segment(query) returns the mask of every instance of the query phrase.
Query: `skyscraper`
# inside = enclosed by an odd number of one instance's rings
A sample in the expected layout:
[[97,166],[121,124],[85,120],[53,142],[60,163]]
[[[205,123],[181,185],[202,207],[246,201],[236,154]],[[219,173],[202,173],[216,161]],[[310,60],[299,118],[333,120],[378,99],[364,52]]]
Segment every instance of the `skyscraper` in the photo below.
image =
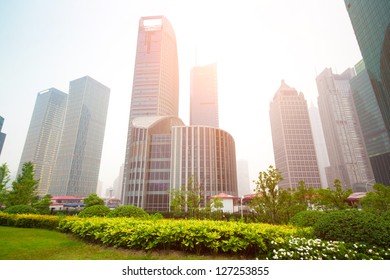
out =
[[359,122],[352,97],[352,93],[350,85],[350,80],[354,77],[354,73],[353,69],[348,69],[341,74],[333,74],[331,69],[327,68],[322,73],[317,76],[316,81],[319,95],[318,99],[318,103],[328,154],[330,166],[326,168],[328,186],[333,186],[334,179],[339,179],[345,188],[351,188],[355,191],[364,191],[366,183],[374,178],[366,150]]
[[103,143],[110,91],[109,88],[88,76],[86,76],[70,82],[67,110],[65,117],[63,132],[56,163],[53,174],[51,185],[48,192],[53,195],[67,195],[79,197],[84,197],[96,192],[97,187]]
[[[355,33],[373,90],[383,121],[387,133],[387,137],[390,137],[390,1],[345,0],[345,4]],[[378,149],[374,156],[369,156],[374,170],[376,182],[390,185],[390,153],[388,149]],[[384,142],[390,142],[389,138],[385,140],[381,137],[371,137],[371,141],[377,141],[378,146]],[[375,131],[380,131],[382,125],[382,121],[377,121]],[[370,96],[361,95],[365,102],[369,100]],[[375,115],[379,116],[378,113],[371,111]],[[372,106],[370,110],[375,109]]]
[[34,164],[35,178],[39,180],[38,194],[42,196],[48,193],[48,189],[50,185],[54,166],[56,161],[59,145],[61,138],[66,109],[67,99],[67,94],[54,88],[51,88],[46,90],[39,92],[37,96],[35,105],[21,158],[18,173],[20,173],[24,163],[30,161]]
[[140,123],[133,121],[139,117],[146,117],[167,116],[178,117],[179,91],[178,60],[175,33],[170,23],[166,17],[162,16],[150,16],[148,17],[142,17],[139,22],[138,36],[131,102],[127,141],[124,170],[122,199],[123,203],[141,206],[146,202],[138,194],[138,190],[142,192],[146,188],[145,181],[140,181],[135,185],[133,180],[139,180],[132,177],[134,174],[138,174],[137,159],[137,154],[134,148],[137,144],[137,136],[131,134],[135,131],[132,126]]
[[0,154],[1,156],[2,149],[5,141],[6,135],[6,134],[2,132],[2,128],[4,121],[4,119],[1,115],[0,117]]
[[[386,158],[390,156],[390,138],[385,126],[374,91],[373,90],[368,74],[363,61],[360,61],[355,67],[357,74],[350,82],[353,95],[353,98],[361,127],[367,151],[369,157],[376,182],[384,183],[389,182],[390,185],[390,161],[386,161]],[[375,182],[366,182],[370,184]]]
[[285,189],[298,187],[299,181],[304,181],[308,187],[321,188],[321,183],[316,154],[306,100],[304,98],[303,93],[299,93],[282,81],[280,88],[277,91],[270,105],[270,116],[275,162],[276,167],[282,174],[284,180],[280,182],[278,186]]
[[312,104],[309,108],[309,112],[310,120],[313,136],[317,158],[318,165],[321,179],[321,183],[323,188],[327,188],[328,186],[325,168],[329,166],[329,160],[324,135],[321,121],[318,108]]
[[191,85],[190,108],[190,125],[201,125],[219,128],[218,103],[217,71],[217,64],[209,64],[211,65],[199,66],[194,67],[191,71]]

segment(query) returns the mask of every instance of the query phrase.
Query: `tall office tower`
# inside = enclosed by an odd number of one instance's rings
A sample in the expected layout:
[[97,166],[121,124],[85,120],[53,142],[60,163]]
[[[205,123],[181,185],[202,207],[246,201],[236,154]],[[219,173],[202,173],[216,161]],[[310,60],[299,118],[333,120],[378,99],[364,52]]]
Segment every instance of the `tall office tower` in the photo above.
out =
[[[374,92],[366,69],[363,61],[361,61],[354,67],[357,74],[350,82],[353,95],[353,98],[361,127],[367,151],[369,157],[376,182],[378,182],[390,185],[390,140],[389,133],[386,129],[380,112],[378,103]],[[372,184],[374,180],[366,183],[367,187]]]
[[211,65],[199,66],[194,67],[191,71],[191,85],[190,108],[190,125],[198,125],[209,126],[219,128],[218,105],[218,98],[217,75],[217,64],[209,64]]
[[326,68],[321,74],[317,76],[316,81],[319,95],[318,100],[318,104],[328,153],[330,166],[326,168],[327,176],[328,186],[333,186],[334,179],[339,179],[346,189],[351,188],[355,191],[364,191],[366,183],[374,178],[366,150],[354,104],[350,85],[350,81],[354,76],[354,71],[350,68],[340,75],[333,74],[331,69]]
[[122,194],[122,202],[126,205],[130,204],[147,210],[156,211],[169,211],[169,197],[171,166],[171,131],[173,126],[184,126],[183,122],[179,118],[172,116],[151,116],[147,117],[138,117],[133,120],[131,126],[130,141],[130,152],[131,156],[127,162],[129,172],[127,176],[124,190]]
[[327,188],[328,186],[325,168],[329,166],[329,160],[324,135],[321,121],[318,108],[311,104],[309,108],[309,113],[311,126],[313,134],[313,140],[314,140],[317,159],[321,180],[322,188]]
[[63,133],[53,174],[51,185],[48,192],[53,195],[66,195],[80,197],[84,197],[96,192],[97,188],[101,157],[102,152],[109,98],[110,92],[109,88],[90,77],[86,76],[70,82],[67,109],[64,124]]
[[34,164],[35,174],[35,178],[39,180],[38,195],[43,196],[48,193],[48,189],[50,185],[54,166],[56,161],[59,146],[61,138],[67,103],[67,94],[54,88],[39,92],[37,96],[35,105],[23,150],[19,166],[18,173],[20,173],[24,163],[30,161]]
[[138,117],[153,116],[178,116],[179,92],[178,59],[175,34],[171,25],[166,17],[162,16],[151,16],[149,17],[142,17],[139,22],[138,36],[131,103],[125,159],[122,200],[125,203],[135,203],[133,199],[129,197],[129,191],[134,192],[131,181],[136,167],[132,165],[136,160],[136,156],[133,152],[132,145],[135,138],[131,136],[132,130],[133,120]]
[[209,197],[221,193],[236,196],[238,195],[235,144],[233,137],[228,133],[220,129],[206,126],[176,126],[172,128],[172,157],[170,185],[171,189],[178,189],[182,186],[187,186],[191,177],[195,186],[200,188],[200,193],[202,197],[202,201],[205,203]]
[[247,195],[253,193],[253,189],[251,188],[249,172],[248,160],[240,159],[241,160],[237,160],[237,174],[238,192],[238,196],[243,197],[241,196]]
[[298,187],[299,181],[304,181],[308,187],[321,188],[321,183],[316,154],[307,105],[303,93],[299,93],[282,81],[280,88],[277,91],[270,105],[270,117],[273,143],[275,162],[275,166],[282,174],[284,180],[279,183],[279,187],[285,189]]
[[4,119],[1,115],[0,117],[0,154],[1,156],[2,149],[5,141],[6,135],[6,134],[2,132],[2,128],[4,121]]
[[[350,18],[360,49],[367,71],[382,117],[388,137],[390,136],[390,1],[345,0],[346,8]],[[370,156],[371,161],[375,174],[375,178],[376,182],[390,185],[390,154],[388,150],[384,149],[376,154],[375,157]],[[378,147],[384,141],[380,136],[376,140],[372,136],[371,141],[378,141]],[[379,131],[383,121],[377,121],[377,131]],[[368,101],[369,97],[364,96],[364,100]],[[379,116],[379,114],[372,111],[375,115]],[[371,106],[371,111],[375,108]],[[390,141],[388,138],[386,142]]]

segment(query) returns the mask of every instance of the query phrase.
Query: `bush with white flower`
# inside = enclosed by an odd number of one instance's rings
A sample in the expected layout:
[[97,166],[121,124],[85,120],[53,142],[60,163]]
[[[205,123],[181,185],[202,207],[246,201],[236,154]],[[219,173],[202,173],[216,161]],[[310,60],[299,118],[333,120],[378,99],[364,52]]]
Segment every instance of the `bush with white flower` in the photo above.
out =
[[319,239],[312,239],[291,237],[287,239],[281,239],[271,242],[271,247],[267,259],[274,260],[363,260],[370,259],[377,260],[390,259],[390,248],[382,248],[362,243],[346,243],[342,241],[326,241]]

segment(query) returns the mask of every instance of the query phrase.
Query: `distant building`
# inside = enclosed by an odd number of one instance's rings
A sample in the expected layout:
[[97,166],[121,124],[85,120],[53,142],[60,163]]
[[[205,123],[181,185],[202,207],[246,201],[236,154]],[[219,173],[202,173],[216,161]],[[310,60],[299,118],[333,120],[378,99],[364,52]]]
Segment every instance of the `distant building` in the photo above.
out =
[[34,165],[35,179],[39,179],[38,195],[43,196],[48,193],[48,189],[51,183],[53,170],[57,157],[59,145],[61,140],[62,132],[66,109],[67,99],[67,94],[54,88],[52,88],[39,92],[36,99],[35,105],[20,161],[18,173],[20,173],[24,163],[31,161]]
[[311,125],[317,158],[318,165],[321,179],[322,188],[329,188],[327,181],[326,173],[325,168],[329,166],[329,161],[328,154],[321,121],[318,108],[312,104],[309,108],[309,113]]
[[70,82],[67,110],[64,123],[64,127],[61,141],[49,191],[52,195],[61,196],[66,196],[85,197],[97,191],[99,172],[109,100],[110,90],[109,88],[88,76],[86,76]]
[[219,128],[218,100],[217,73],[217,64],[209,64],[211,65],[199,66],[194,67],[191,71],[191,85],[190,108],[190,126],[196,125],[209,126]]
[[333,186],[334,179],[339,179],[345,189],[351,188],[355,191],[360,191],[364,189],[367,182],[374,179],[370,163],[365,146],[364,141],[352,96],[350,81],[355,75],[353,69],[348,69],[341,74],[333,74],[331,69],[327,68],[321,74],[317,76],[316,81],[319,95],[318,100],[318,104],[328,153],[330,166],[326,168],[327,176],[328,186]]
[[243,196],[252,193],[253,191],[251,188],[249,173],[248,161],[243,159],[239,159],[241,160],[237,160],[237,172],[238,192],[238,196]]
[[[354,102],[361,127],[365,144],[376,182],[390,185],[390,140],[389,133],[386,129],[379,107],[374,91],[370,82],[368,73],[364,66],[364,62],[360,61],[355,67],[357,74],[350,82]],[[367,188],[375,182],[373,180],[369,182],[366,182]]]
[[316,154],[310,122],[307,104],[302,93],[299,93],[282,81],[280,88],[277,91],[270,105],[270,116],[275,162],[276,168],[281,172],[284,179],[277,185],[281,188],[285,189],[290,188],[297,188],[300,181],[304,181],[307,187],[321,188],[321,183]]
[[4,119],[1,115],[0,117],[0,154],[1,156],[2,149],[5,141],[6,135],[6,134],[2,132],[2,128],[4,121]]

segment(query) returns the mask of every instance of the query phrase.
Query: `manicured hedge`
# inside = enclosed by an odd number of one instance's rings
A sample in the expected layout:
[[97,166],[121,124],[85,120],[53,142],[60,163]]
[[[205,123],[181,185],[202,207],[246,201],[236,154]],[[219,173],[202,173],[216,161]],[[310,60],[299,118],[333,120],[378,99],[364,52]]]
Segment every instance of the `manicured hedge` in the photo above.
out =
[[346,210],[332,211],[327,213],[316,222],[313,227],[315,236],[318,238],[325,240],[342,241],[349,243],[359,242],[378,246],[387,248],[390,243],[390,221],[383,217],[364,211],[354,210]]
[[144,220],[129,218],[89,218],[87,219],[64,220],[60,222],[59,229],[65,232],[70,232],[77,236],[86,240],[101,243],[110,246],[134,249],[142,249],[146,250],[155,249],[171,249],[184,251],[198,254],[203,253],[235,253],[253,256],[265,256],[270,247],[272,241],[282,238],[286,238],[290,236],[303,237],[308,237],[312,236],[310,229],[306,228],[304,229],[291,226],[279,226],[264,224],[249,224],[234,222],[226,222],[191,220]]
[[307,211],[303,211],[299,212],[292,217],[289,222],[290,224],[301,227],[310,227],[314,225],[319,219],[325,215],[326,215],[326,213],[322,211],[312,210],[305,210]]
[[138,217],[140,218],[148,216],[148,213],[146,212],[142,209],[135,206],[127,205],[123,206],[120,206],[112,210],[111,211],[107,216],[110,217]]
[[2,212],[6,213],[11,214],[38,214],[38,212],[36,209],[29,205],[15,205],[13,206],[8,207]]
[[111,211],[107,206],[103,205],[94,205],[89,207],[88,207],[81,211],[78,216],[81,217],[102,217],[107,216],[110,212]]
[[26,228],[38,228],[54,230],[58,228],[59,222],[63,218],[59,216],[42,215],[36,214],[9,214],[0,212],[0,226],[10,226]]

